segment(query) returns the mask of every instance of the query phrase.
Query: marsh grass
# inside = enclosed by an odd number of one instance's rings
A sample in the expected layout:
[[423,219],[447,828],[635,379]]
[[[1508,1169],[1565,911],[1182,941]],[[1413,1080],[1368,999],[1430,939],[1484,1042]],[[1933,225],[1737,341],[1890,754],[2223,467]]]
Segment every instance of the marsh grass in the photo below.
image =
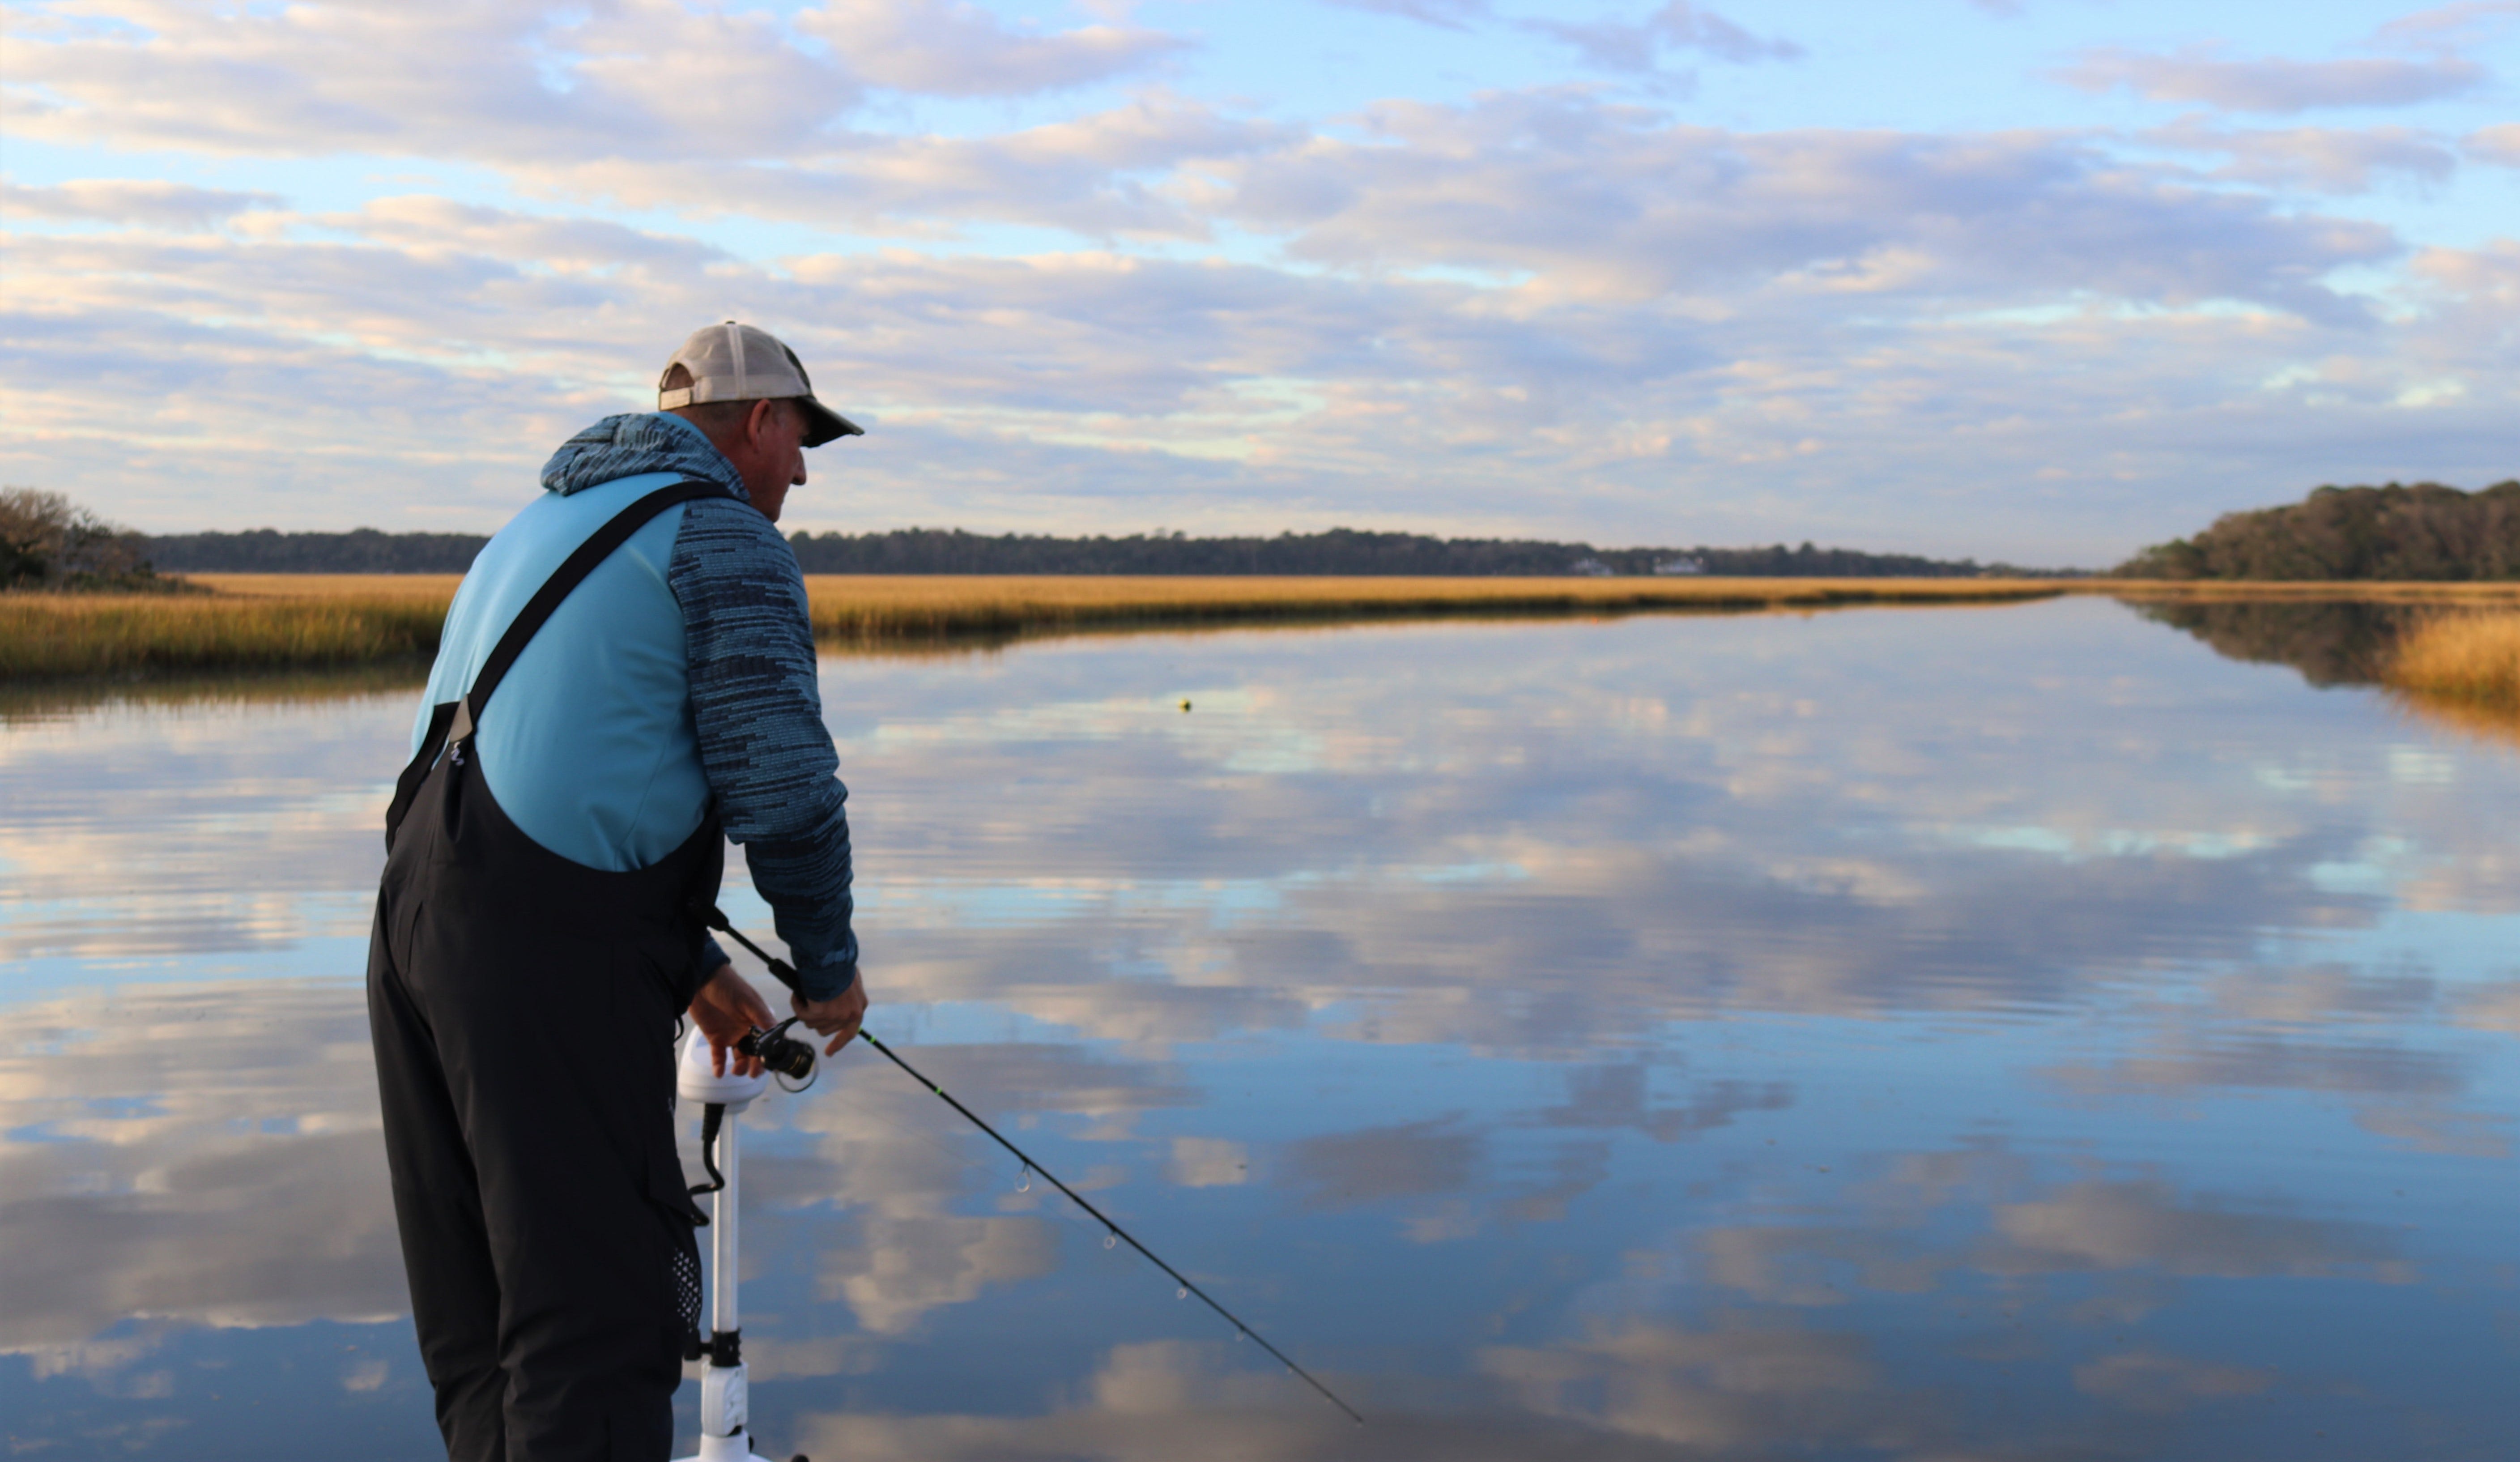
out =
[[[2414,707],[2520,727],[2520,584],[2145,583],[2106,579],[1418,578],[891,575],[810,575],[807,581],[815,633],[826,648],[858,655],[960,654],[1037,636],[1149,632],[1229,625],[1326,626],[1362,620],[1616,616],[1637,613],[1812,612],[1858,606],[1994,605],[2073,593],[2106,594],[2139,603],[2355,602],[2401,606],[2424,617],[2388,661],[2387,682]],[[310,673],[327,684],[370,670],[402,686],[424,674],[460,575],[190,574],[201,593],[136,595],[0,593],[0,681],[50,706],[83,679],[97,695],[119,697],[148,682],[189,699],[223,679],[268,682],[277,695],[290,674]]]
[[[1244,577],[894,575],[814,575],[807,580],[816,636],[826,647],[856,653],[914,653],[922,647],[973,647],[1041,635],[1237,624],[1320,624],[1377,619],[1689,612],[1812,611],[1860,606],[2002,604],[2072,593],[2100,593],[2141,602],[2347,600],[2520,610],[2520,584],[2328,584],[1962,578],[1920,579]],[[426,662],[460,575],[202,573],[186,576],[207,593],[145,595],[0,594],[0,680],[224,673]]]
[[2156,580],[2095,577],[2073,581],[2072,592],[2096,593],[2138,603],[2292,603],[2297,602],[2435,605],[2450,607],[2520,607],[2520,581],[2483,580],[2428,581],[2205,580]]
[[[2033,580],[1522,579],[820,575],[807,579],[817,640],[835,648],[871,652],[1110,628],[1500,615],[1818,609],[1867,604],[1994,603],[2054,595],[2058,585]],[[190,596],[0,595],[0,677],[10,680],[346,665],[426,659],[435,651],[441,621],[460,578],[453,575],[198,574],[191,577],[212,592]]]
[[2393,689],[2388,691],[2390,702],[2419,724],[2431,730],[2449,732],[2465,739],[2508,749],[2520,747],[2520,709],[2488,706],[2473,702]]
[[443,599],[362,597],[344,593],[322,597],[250,599],[222,596],[21,594],[0,595],[0,679],[14,680],[181,671],[294,668],[424,660],[435,650],[445,607]]
[[1652,611],[1731,612],[1885,604],[1993,603],[2052,596],[2061,589],[2048,581],[1974,579],[1684,579],[1214,577],[1103,576],[814,575],[806,579],[816,635],[828,644],[865,648],[1122,627],[1556,614],[1616,614]]
[[201,572],[184,574],[185,579],[224,598],[309,600],[350,599],[379,603],[433,603],[441,617],[462,579],[462,574],[404,574],[244,573]]
[[2520,612],[2446,613],[2418,622],[2401,638],[2388,662],[2384,677],[2391,686],[2408,693],[2466,704],[2492,711],[2520,713]]

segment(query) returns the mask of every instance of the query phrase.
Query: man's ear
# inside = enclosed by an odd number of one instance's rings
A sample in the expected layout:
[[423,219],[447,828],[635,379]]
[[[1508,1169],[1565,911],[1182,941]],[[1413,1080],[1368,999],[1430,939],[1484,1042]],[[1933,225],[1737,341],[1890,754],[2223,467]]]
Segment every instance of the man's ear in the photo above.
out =
[[775,433],[777,415],[782,408],[782,402],[766,398],[753,401],[745,417],[744,428],[747,445],[758,446]]

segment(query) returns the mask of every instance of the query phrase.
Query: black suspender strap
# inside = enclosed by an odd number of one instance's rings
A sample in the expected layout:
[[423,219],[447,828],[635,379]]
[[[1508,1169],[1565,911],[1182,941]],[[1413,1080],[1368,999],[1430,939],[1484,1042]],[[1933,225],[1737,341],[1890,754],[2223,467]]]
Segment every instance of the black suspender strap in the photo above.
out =
[[581,543],[518,614],[486,659],[466,694],[457,703],[446,740],[450,745],[468,740],[473,732],[477,718],[504,676],[553,612],[610,554],[666,508],[695,499],[726,495],[722,487],[705,481],[684,481],[653,491],[631,504]]
[[419,753],[400,776],[386,818],[386,840],[390,848],[394,834],[442,749],[460,746],[472,738],[479,715],[502,679],[551,615],[583,580],[616,549],[666,508],[696,499],[727,496],[723,487],[709,481],[688,480],[654,490],[630,504],[584,540],[534,594],[506,628],[463,697],[432,708],[429,731]]

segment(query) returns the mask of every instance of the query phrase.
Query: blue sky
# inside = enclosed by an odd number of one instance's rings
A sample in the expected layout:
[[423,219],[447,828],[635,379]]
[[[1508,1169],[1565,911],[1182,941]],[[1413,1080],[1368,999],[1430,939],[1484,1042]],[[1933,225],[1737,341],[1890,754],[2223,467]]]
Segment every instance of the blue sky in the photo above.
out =
[[2073,0],[1535,5],[1450,0],[985,5],[954,1],[241,4],[43,0],[7,7],[7,365],[19,388],[0,428],[6,480],[66,491],[140,527],[492,528],[526,498],[549,447],[595,415],[644,407],[661,360],[694,325],[737,314],[789,338],[828,397],[875,430],[818,454],[788,522],[806,528],[1268,531],[1345,525],[1667,544],[1794,541],[2087,565],[2326,481],[2434,479],[2473,487],[2520,473],[2520,0],[2426,7]]

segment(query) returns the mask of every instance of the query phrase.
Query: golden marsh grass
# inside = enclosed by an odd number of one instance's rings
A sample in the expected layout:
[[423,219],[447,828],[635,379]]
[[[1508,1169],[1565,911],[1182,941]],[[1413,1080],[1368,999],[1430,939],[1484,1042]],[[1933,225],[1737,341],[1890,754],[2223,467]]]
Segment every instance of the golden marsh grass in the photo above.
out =
[[2419,623],[2400,640],[2387,666],[2386,677],[2390,685],[2407,692],[2506,712],[2520,712],[2520,612],[2445,614]]
[[[1516,614],[1817,609],[1871,604],[1997,603],[2055,595],[2059,585],[2037,580],[1316,578],[1085,576],[816,575],[807,582],[817,639],[836,647],[871,649],[971,638],[1117,627]],[[340,665],[425,658],[434,652],[443,616],[460,579],[455,575],[190,574],[211,594],[141,596],[0,595],[0,679]]]
[[2280,581],[2222,580],[2161,580],[2096,578],[2074,581],[2071,591],[2103,594],[2133,602],[2348,602],[2393,604],[2434,604],[2450,607],[2520,607],[2520,581],[2438,581],[2403,582],[2288,580]]
[[1661,610],[1738,611],[1816,609],[1869,604],[1942,604],[2002,602],[2054,595],[2056,584],[2034,580],[1427,578],[893,575],[811,575],[806,580],[817,637],[827,642],[874,647],[889,643],[1137,625],[1190,625],[1299,620],[1323,621],[1471,615],[1601,614]]
[[219,597],[260,599],[320,599],[350,598],[379,603],[433,602],[441,616],[464,576],[457,574],[361,574],[204,573],[183,574],[187,581],[208,588]]
[[[816,637],[829,648],[859,654],[926,654],[970,649],[1026,636],[1243,625],[1323,625],[1375,619],[1673,613],[1806,612],[1856,606],[2002,604],[2072,593],[2100,593],[2131,601],[2375,602],[2439,606],[2440,613],[2408,637],[2387,678],[2412,710],[2508,738],[2520,734],[2520,583],[2202,583],[2082,579],[1420,578],[893,575],[810,575],[807,583]],[[298,671],[329,678],[373,671],[403,685],[424,673],[460,575],[193,574],[208,594],[99,595],[0,594],[0,678],[48,706],[79,680],[108,678],[203,694],[219,678],[285,681]]]
[[[1860,606],[1999,604],[2074,593],[2101,593],[2132,600],[2364,600],[2520,609],[2520,584],[2272,584],[1965,578],[1923,579],[1241,577],[902,575],[814,575],[807,582],[817,639],[836,649],[870,651],[1093,630],[1431,617],[1690,612],[1808,611]],[[432,653],[458,575],[190,574],[209,594],[128,596],[0,595],[0,679],[305,668],[425,660]]]
[[17,679],[194,670],[271,669],[422,659],[434,651],[444,612],[443,599],[371,598],[342,593],[323,597],[250,599],[217,596],[0,595],[0,678]]

